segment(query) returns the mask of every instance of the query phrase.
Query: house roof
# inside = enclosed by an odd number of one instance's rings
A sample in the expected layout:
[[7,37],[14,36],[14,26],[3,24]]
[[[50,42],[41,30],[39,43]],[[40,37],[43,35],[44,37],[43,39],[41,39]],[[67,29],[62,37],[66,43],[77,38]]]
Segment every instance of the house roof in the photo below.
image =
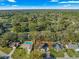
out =
[[75,49],[79,48],[79,45],[78,44],[74,44],[70,43],[66,46],[69,48]]
[[46,43],[41,47],[43,48],[47,48],[48,46],[48,44]]

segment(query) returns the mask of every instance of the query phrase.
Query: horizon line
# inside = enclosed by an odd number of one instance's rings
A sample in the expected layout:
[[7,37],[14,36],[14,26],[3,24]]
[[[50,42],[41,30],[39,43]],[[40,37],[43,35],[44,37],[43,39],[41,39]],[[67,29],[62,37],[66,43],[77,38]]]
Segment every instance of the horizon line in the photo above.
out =
[[13,9],[0,9],[1,10],[79,10],[79,8],[15,8]]

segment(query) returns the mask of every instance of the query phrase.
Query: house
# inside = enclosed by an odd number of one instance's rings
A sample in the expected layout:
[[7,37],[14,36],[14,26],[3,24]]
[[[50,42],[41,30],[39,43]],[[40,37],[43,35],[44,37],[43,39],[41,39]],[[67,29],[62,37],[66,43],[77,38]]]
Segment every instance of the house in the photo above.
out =
[[22,39],[20,38],[24,39],[28,39],[29,35],[28,33],[19,33],[18,35],[18,39]]
[[53,43],[53,48],[55,48],[57,52],[62,50],[64,48],[62,44],[60,43],[55,43],[54,45]]
[[48,49],[49,45],[46,43],[44,43],[41,47],[42,50],[43,48],[45,52],[49,50]]
[[29,55],[29,53],[30,53],[32,49],[33,43],[32,41],[26,41],[20,46],[23,48],[27,50]]
[[71,44],[73,43],[68,43],[66,46],[67,49],[74,49],[75,51],[79,51],[79,43]]
[[10,46],[11,48],[15,46],[16,47],[20,46],[20,42],[18,41],[14,42],[16,41],[9,41],[8,44],[9,48]]
[[50,48],[52,47],[53,42],[49,40],[46,40],[38,39],[35,41],[34,48],[35,49],[36,49],[44,53],[45,51],[46,53],[49,49]]
[[15,42],[11,42],[10,44],[9,42],[9,47],[11,47],[11,48],[15,46]]

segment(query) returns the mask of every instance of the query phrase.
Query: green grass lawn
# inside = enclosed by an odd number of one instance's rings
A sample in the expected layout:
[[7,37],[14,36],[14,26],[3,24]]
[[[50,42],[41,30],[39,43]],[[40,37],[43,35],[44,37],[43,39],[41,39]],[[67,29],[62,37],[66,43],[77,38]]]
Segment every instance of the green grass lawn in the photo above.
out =
[[77,52],[72,49],[67,49],[67,54],[71,57],[79,57],[79,52]]
[[[29,54],[27,54],[27,50],[21,48],[17,48],[13,54],[12,57],[14,59],[35,59],[33,58],[38,59],[40,59],[42,55],[42,52],[34,50],[35,51],[33,51]],[[64,50],[58,52],[54,49],[52,49],[54,48],[50,49],[51,54],[55,56],[56,57],[64,57]],[[67,54],[71,57],[75,57],[73,56],[78,57],[79,57],[79,52],[76,52],[72,49],[67,49]],[[11,52],[12,49],[7,47],[2,47],[4,48],[0,47],[0,50],[4,52],[4,53],[8,53],[7,54]]]
[[39,51],[33,51],[29,54],[27,54],[27,50],[21,48],[17,48],[14,53],[12,57],[14,59],[40,59],[41,52]]
[[37,50],[33,50],[35,51],[32,51],[30,58],[31,57],[30,59],[42,59],[42,52]]
[[25,50],[21,48],[17,48],[12,56],[13,58],[14,59],[29,59],[29,58],[26,51]]
[[76,57],[79,57],[79,52],[76,52]]
[[58,52],[54,49],[52,49],[54,48],[50,49],[51,53],[52,54],[56,57],[64,57],[64,50]]
[[70,57],[74,57],[75,55],[75,51],[72,49],[67,49],[67,53]]
[[0,50],[4,52],[5,53],[9,54],[11,52],[12,48],[4,47],[0,47]]

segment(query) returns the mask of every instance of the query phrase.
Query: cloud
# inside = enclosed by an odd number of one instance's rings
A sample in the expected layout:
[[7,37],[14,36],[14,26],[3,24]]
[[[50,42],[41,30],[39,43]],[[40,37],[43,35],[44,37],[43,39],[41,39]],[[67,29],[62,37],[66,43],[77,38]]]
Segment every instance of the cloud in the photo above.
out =
[[27,9],[79,9],[79,7],[78,6],[74,7],[71,5],[71,7],[68,3],[68,5],[64,5],[59,7],[58,6],[54,7],[50,6],[51,7],[43,7],[39,6],[39,7],[28,6],[24,7],[26,6],[16,6],[18,7],[10,6],[3,6],[5,7],[1,6],[0,5],[0,10],[14,10]]
[[18,7],[18,5],[11,5],[11,7]]
[[18,5],[13,5],[11,6],[16,7]]
[[66,4],[68,5],[63,5],[63,7],[68,8],[66,7],[71,7],[73,5],[70,4]]
[[23,7],[19,6],[16,7],[12,6],[4,7],[6,6],[2,7],[0,5],[0,10],[15,10],[19,9],[17,10],[22,9],[52,9],[52,7],[40,7],[42,6],[38,7],[36,7],[30,6],[32,7],[29,6],[24,7],[22,6]]
[[58,0],[52,0],[49,2],[58,2]]
[[58,2],[61,3],[79,3],[79,1],[61,1],[63,2]]
[[8,0],[8,2],[17,2],[14,0]]
[[78,5],[69,4],[65,4],[63,5],[62,5],[58,8],[63,9],[79,9]]

